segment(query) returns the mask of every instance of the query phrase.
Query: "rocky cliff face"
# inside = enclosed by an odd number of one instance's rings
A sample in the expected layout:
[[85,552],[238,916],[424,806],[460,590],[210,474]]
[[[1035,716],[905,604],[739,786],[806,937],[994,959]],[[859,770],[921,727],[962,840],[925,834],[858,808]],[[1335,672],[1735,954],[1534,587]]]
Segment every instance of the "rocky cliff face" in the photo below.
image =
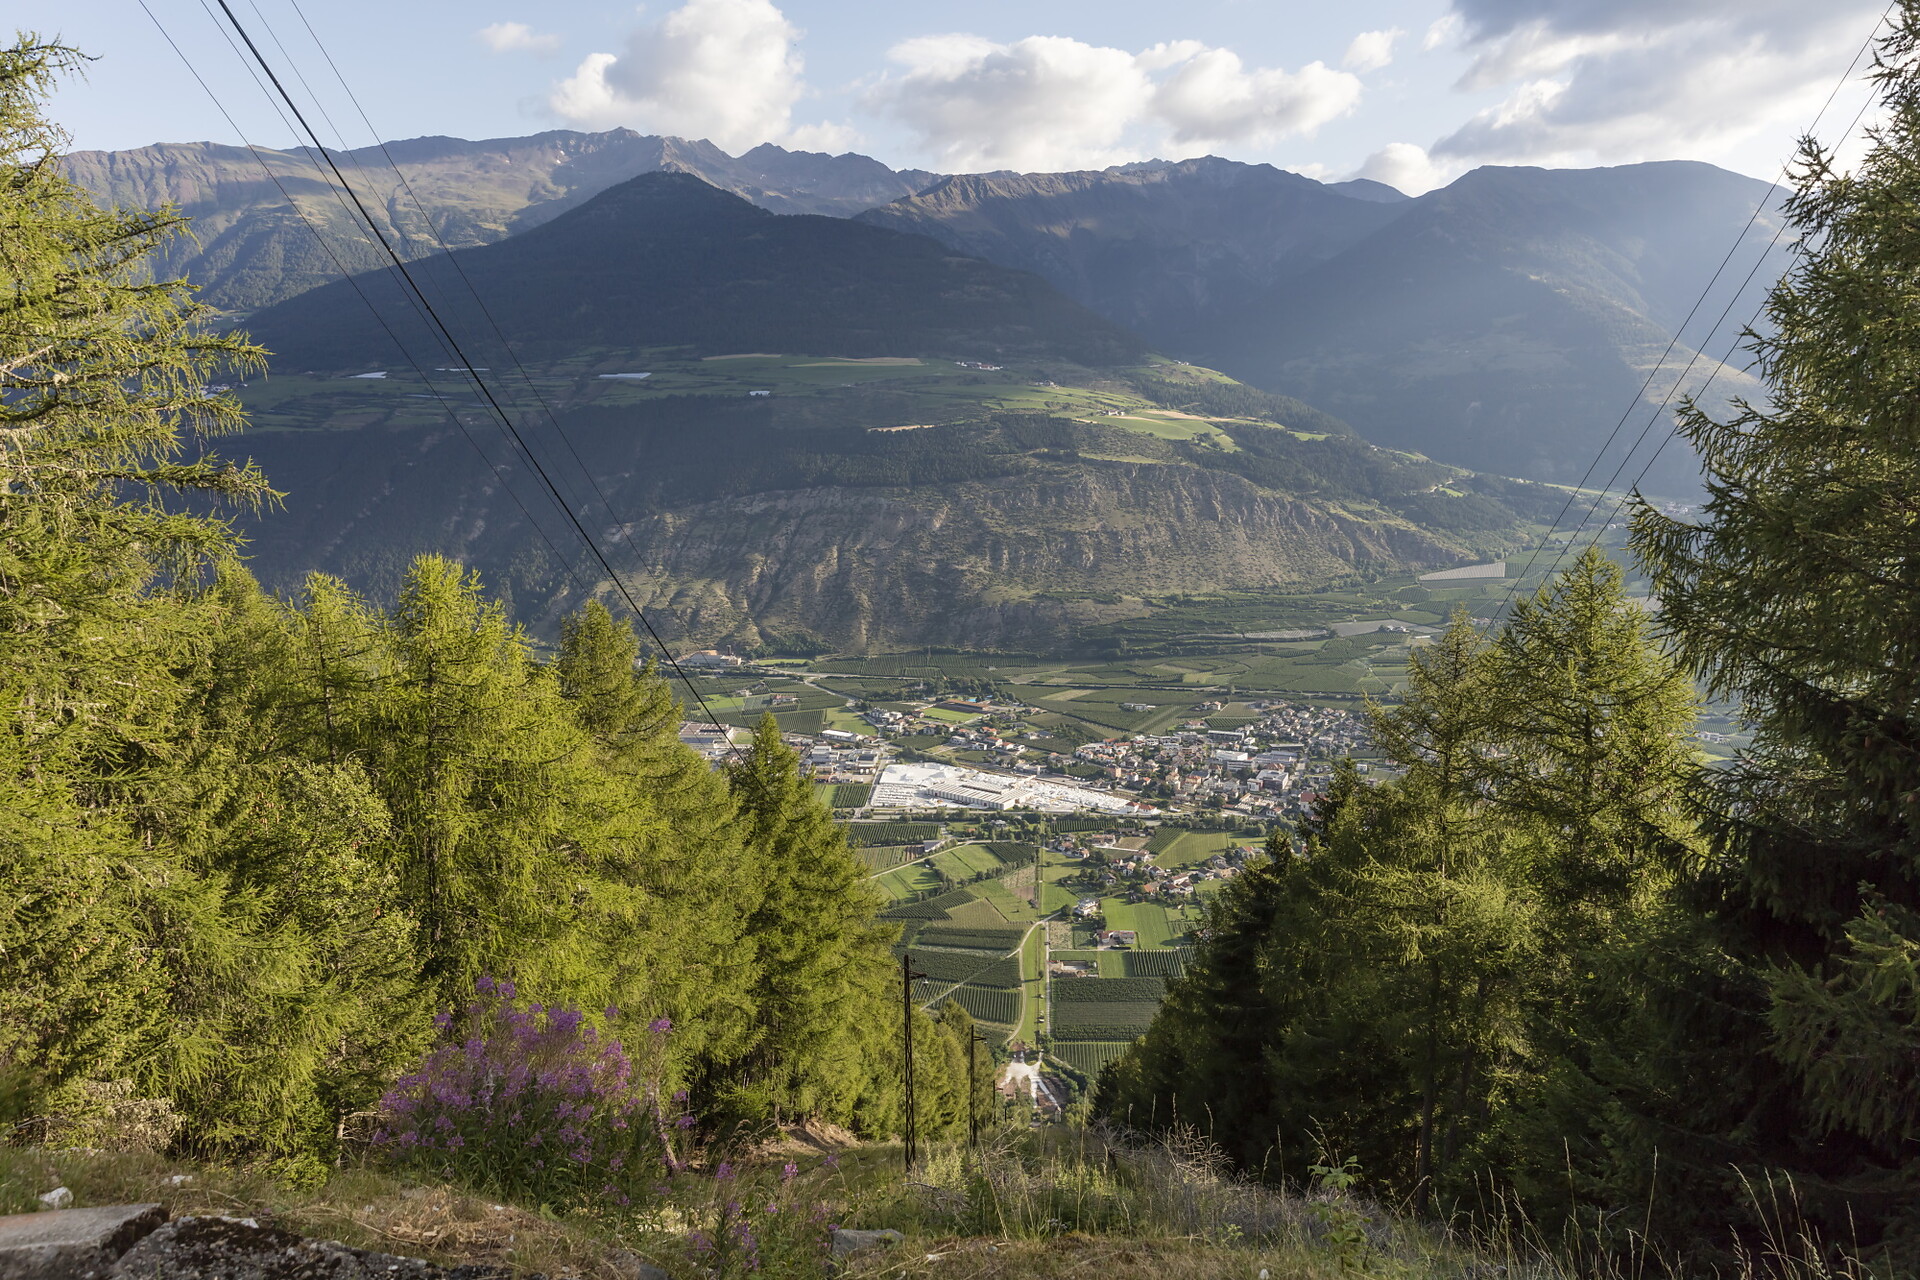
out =
[[853,650],[937,642],[1012,647],[1057,639],[1074,627],[1131,615],[1125,596],[1264,588],[1309,588],[1362,568],[1452,563],[1459,551],[1417,529],[1271,493],[1233,475],[1186,467],[1113,463],[929,490],[818,489],[757,495],[660,513],[627,529],[653,582],[683,584],[666,601],[702,634],[805,629]]
[[[1392,516],[1272,492],[1233,474],[1180,465],[1079,461],[991,479],[928,487],[814,487],[665,504],[635,514],[624,495],[641,480],[644,458],[602,473],[615,515],[597,507],[587,517],[641,604],[673,635],[753,641],[768,633],[806,633],[850,651],[940,643],[1011,647],[1057,641],[1079,627],[1138,614],[1128,596],[1278,587],[1309,589],[1362,569],[1429,568],[1463,561],[1467,549]],[[254,455],[289,493],[286,508],[251,524],[253,568],[272,589],[292,590],[310,568],[337,574],[378,596],[391,591],[412,556],[434,550],[475,565],[537,627],[606,585],[596,566],[555,564],[520,510],[457,434],[439,432],[274,432],[248,437]],[[530,513],[564,555],[580,559],[554,513],[535,504]]]

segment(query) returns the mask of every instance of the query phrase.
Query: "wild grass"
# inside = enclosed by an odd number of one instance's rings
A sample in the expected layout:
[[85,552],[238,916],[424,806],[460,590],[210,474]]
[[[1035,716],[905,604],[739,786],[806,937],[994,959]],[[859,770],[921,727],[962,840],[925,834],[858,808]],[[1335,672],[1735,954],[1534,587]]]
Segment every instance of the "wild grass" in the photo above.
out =
[[[1768,1230],[1715,1266],[1694,1266],[1635,1242],[1602,1256],[1578,1239],[1546,1239],[1517,1212],[1471,1232],[1426,1222],[1369,1201],[1351,1169],[1323,1166],[1306,1194],[1281,1191],[1235,1175],[1216,1148],[1191,1132],[1149,1139],[1100,1126],[994,1130],[976,1150],[957,1142],[933,1143],[910,1175],[903,1172],[899,1145],[777,1141],[723,1162],[719,1151],[676,1178],[666,1201],[642,1213],[595,1205],[563,1216],[409,1175],[349,1164],[322,1180],[273,1166],[217,1167],[146,1153],[0,1148],[0,1211],[25,1212],[51,1186],[67,1185],[79,1206],[160,1200],[174,1213],[244,1215],[319,1238],[451,1264],[484,1263],[574,1280],[614,1280],[643,1258],[678,1276],[864,1280],[929,1276],[950,1280],[1196,1280],[1232,1277],[1255,1280],[1682,1280],[1895,1280],[1894,1273],[1825,1249],[1800,1226],[1791,1187],[1759,1186],[1748,1192]],[[854,1257],[830,1273],[823,1244],[828,1225],[899,1230],[903,1245]],[[729,1209],[751,1215],[762,1262],[756,1272],[747,1253],[702,1251],[697,1240]]]

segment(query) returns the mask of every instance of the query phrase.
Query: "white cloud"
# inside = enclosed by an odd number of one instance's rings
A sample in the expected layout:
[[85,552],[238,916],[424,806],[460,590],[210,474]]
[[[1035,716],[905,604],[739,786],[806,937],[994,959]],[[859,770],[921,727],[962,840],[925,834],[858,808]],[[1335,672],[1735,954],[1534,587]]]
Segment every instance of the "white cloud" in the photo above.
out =
[[1154,91],[1153,111],[1169,127],[1175,144],[1222,142],[1263,145],[1291,135],[1308,134],[1352,109],[1362,92],[1359,80],[1349,72],[1332,70],[1316,60],[1294,74],[1276,69],[1245,70],[1238,55],[1226,49],[1209,49],[1178,66]]
[[1394,43],[1406,32],[1398,27],[1385,30],[1366,31],[1354,36],[1342,60],[1342,66],[1355,72],[1364,73],[1383,68],[1392,63]]
[[888,56],[904,70],[882,82],[868,95],[868,104],[912,129],[945,167],[957,169],[1049,169],[1110,163],[1122,157],[1118,147],[1128,126],[1142,113],[1152,90],[1149,77],[1129,53],[1060,37],[1029,37],[1004,46],[965,33],[913,39],[894,46]]
[[1418,195],[1451,182],[1461,171],[1460,167],[1437,164],[1424,148],[1411,143],[1397,142],[1390,144],[1369,156],[1351,177],[1369,179],[1394,187],[1409,195]]
[[562,43],[559,35],[535,33],[528,24],[517,22],[502,22],[488,25],[474,34],[495,53],[530,52],[544,55],[556,52]]
[[[1451,164],[1478,162],[1584,165],[1679,157],[1725,159],[1744,146],[1785,156],[1792,138],[1808,126],[1883,6],[1875,0],[1609,0],[1452,0],[1462,46],[1474,59],[1459,84],[1464,91],[1503,91],[1504,100],[1482,111],[1433,145],[1432,156]],[[1834,137],[1853,113],[1838,108],[1821,123],[1822,135]]]
[[1247,68],[1236,53],[1188,40],[1162,43],[1137,53],[1061,37],[1029,37],[1005,45],[966,33],[904,40],[888,52],[899,70],[883,78],[866,96],[867,107],[910,128],[939,165],[956,170],[1008,168],[1035,171],[1102,166],[1172,150],[1190,155],[1214,143],[1266,144],[1287,136],[1310,133],[1353,107],[1362,91],[1357,76],[1314,62],[1294,73],[1274,68]]
[[657,23],[632,33],[622,54],[596,52],[583,59],[572,76],[555,87],[548,104],[565,119],[593,128],[631,127],[642,131],[708,139],[727,150],[739,152],[761,143],[789,138],[792,109],[804,91],[801,59],[794,45],[800,33],[769,0],[688,0]]
[[1421,49],[1425,52],[1430,52],[1457,38],[1463,24],[1458,13],[1450,12],[1430,23],[1423,37]]

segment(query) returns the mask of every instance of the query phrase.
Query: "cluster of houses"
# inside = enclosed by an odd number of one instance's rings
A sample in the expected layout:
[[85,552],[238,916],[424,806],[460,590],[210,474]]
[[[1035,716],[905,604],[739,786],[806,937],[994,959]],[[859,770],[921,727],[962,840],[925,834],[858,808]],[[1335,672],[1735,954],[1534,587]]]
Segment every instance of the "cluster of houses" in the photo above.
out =
[[1111,786],[1187,806],[1219,808],[1238,815],[1256,817],[1296,816],[1306,807],[1320,780],[1330,774],[1334,760],[1365,750],[1369,746],[1366,721],[1354,711],[1278,702],[1251,703],[1258,718],[1241,727],[1213,728],[1204,720],[1190,721],[1177,731],[1086,744],[1075,749],[1073,763],[1099,769]]
[[[1091,857],[1083,878],[1094,882],[1110,896],[1123,896],[1131,901],[1161,900],[1168,901],[1193,898],[1200,884],[1210,880],[1225,880],[1237,875],[1252,845],[1211,857],[1202,865],[1176,869],[1159,866],[1147,851],[1097,851]],[[1101,914],[1100,897],[1084,896],[1075,904],[1074,916],[1085,919]]]

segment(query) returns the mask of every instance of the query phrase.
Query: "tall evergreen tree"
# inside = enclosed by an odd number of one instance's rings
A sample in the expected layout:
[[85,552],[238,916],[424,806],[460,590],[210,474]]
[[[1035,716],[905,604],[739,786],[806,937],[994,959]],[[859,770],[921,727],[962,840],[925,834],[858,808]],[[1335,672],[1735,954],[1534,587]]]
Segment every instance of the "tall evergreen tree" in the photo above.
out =
[[1592,1044],[1612,1032],[1596,1012],[1618,975],[1610,964],[1686,831],[1674,811],[1692,692],[1647,640],[1643,615],[1623,599],[1618,568],[1589,554],[1521,610],[1497,643],[1483,643],[1463,617],[1411,661],[1405,701],[1373,712],[1377,739],[1402,776],[1373,785],[1344,765],[1307,823],[1302,858],[1276,840],[1272,860],[1248,867],[1220,897],[1188,975],[1174,986],[1148,1034],[1103,1079],[1101,1110],[1131,1123],[1202,1122],[1244,1166],[1299,1174],[1313,1156],[1357,1156],[1374,1186],[1423,1206],[1456,1204],[1538,1155],[1515,1135],[1566,1091],[1544,1083],[1568,1061],[1583,1081]]
[[892,929],[875,922],[878,900],[867,885],[865,871],[800,772],[797,755],[783,741],[776,721],[770,713],[758,724],[751,747],[728,769],[744,835],[754,858],[761,898],[747,922],[747,938],[755,950],[759,970],[758,1005],[760,1036],[747,1061],[778,1111],[842,1110],[857,1089],[862,1067],[853,1057],[850,1024],[877,1012],[862,1005],[867,973],[885,969]]
[[624,874],[647,890],[659,913],[647,926],[671,941],[666,955],[623,944],[613,962],[621,969],[645,968],[650,1007],[681,1026],[673,1047],[697,1069],[735,1060],[753,1041],[758,1023],[754,992],[759,971],[754,947],[742,944],[749,916],[761,903],[762,890],[750,861],[726,778],[679,740],[680,708],[654,662],[639,666],[640,646],[630,624],[617,620],[597,601],[565,620],[554,672],[580,726],[593,737],[610,783],[602,792],[610,817],[626,821]]
[[1709,495],[1698,524],[1667,517],[1642,503],[1632,533],[1662,603],[1662,625],[1682,660],[1714,696],[1740,701],[1757,734],[1732,768],[1702,775],[1698,794],[1712,848],[1690,876],[1690,904],[1706,913],[1718,954],[1675,976],[1667,1056],[1684,1064],[1673,1107],[1650,1118],[1675,1173],[1723,1187],[1729,1167],[1791,1170],[1810,1210],[1835,1230],[1920,1236],[1920,749],[1920,530],[1911,513],[1920,484],[1920,307],[1920,223],[1920,2],[1901,0],[1875,69],[1883,114],[1865,157],[1848,172],[1813,138],[1803,143],[1787,215],[1799,235],[1794,265],[1769,295],[1764,332],[1748,335],[1767,400],[1740,404],[1724,422],[1688,402],[1680,431],[1704,461]]
[[176,215],[102,209],[64,178],[55,154],[65,140],[41,113],[40,101],[75,54],[28,34],[0,54],[0,254],[8,273],[0,301],[0,1070],[32,1070],[49,1090],[84,1077],[123,1072],[165,1015],[141,996],[163,979],[160,954],[142,932],[143,910],[174,875],[127,802],[156,743],[168,738],[182,692],[171,668],[197,641],[192,618],[153,603],[148,587],[227,551],[232,541],[223,522],[167,507],[171,494],[199,490],[250,502],[267,494],[257,471],[184,456],[187,438],[235,428],[241,411],[231,396],[207,391],[224,370],[257,368],[261,353],[239,336],[211,336],[185,282],[151,280],[144,257],[184,228]]

